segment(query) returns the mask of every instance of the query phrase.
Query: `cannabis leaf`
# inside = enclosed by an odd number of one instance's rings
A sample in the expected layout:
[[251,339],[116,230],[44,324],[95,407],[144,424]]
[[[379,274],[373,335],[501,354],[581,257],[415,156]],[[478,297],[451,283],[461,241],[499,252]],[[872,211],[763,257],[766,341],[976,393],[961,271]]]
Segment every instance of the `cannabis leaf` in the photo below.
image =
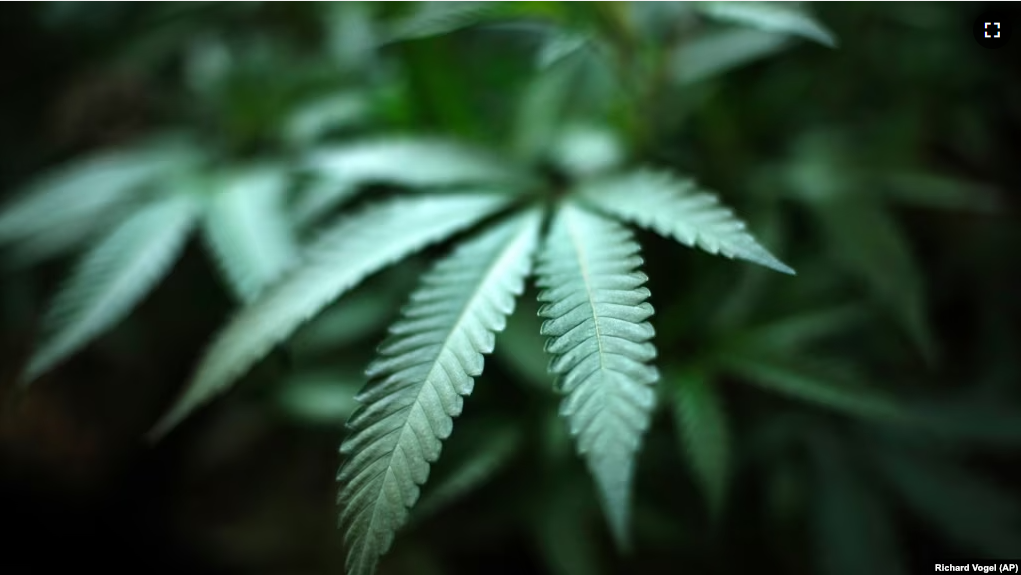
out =
[[549,370],[558,375],[557,390],[565,395],[560,412],[569,420],[570,430],[597,483],[612,532],[621,547],[627,547],[631,481],[642,434],[647,429],[656,397],[651,387],[658,379],[658,371],[649,363],[657,354],[651,340],[655,332],[647,320],[653,313],[644,284],[648,277],[635,269],[643,262],[631,231],[604,217],[568,204],[561,207],[551,227],[538,265],[539,300],[545,302],[538,313],[546,318],[541,333],[549,337],[545,350],[553,356]]
[[789,36],[755,29],[729,29],[709,32],[682,43],[675,50],[671,59],[672,78],[680,84],[694,83],[723,73],[782,51],[794,42]]
[[887,422],[907,422],[910,418],[900,405],[890,397],[868,386],[861,385],[819,361],[811,361],[795,358],[779,358],[748,351],[735,351],[722,360],[727,368],[760,387],[855,416]]
[[828,199],[810,204],[839,261],[861,277],[882,303],[886,305],[927,359],[931,361],[936,357],[936,346],[927,315],[924,279],[913,257],[911,247],[898,224],[883,206],[848,197]]
[[141,143],[130,149],[103,152],[59,166],[29,183],[17,197],[6,205],[0,216],[0,244],[16,244],[20,263],[30,263],[49,256],[76,249],[120,219],[142,200],[140,188],[162,176],[168,176],[196,160],[196,154],[176,138],[165,136]]
[[491,194],[468,195],[456,194],[436,194],[418,198],[398,198],[372,205],[351,216],[345,217],[325,232],[304,254],[304,263],[245,308],[221,331],[208,350],[182,396],[151,433],[152,437],[162,435],[198,406],[220,392],[246,372],[274,346],[288,337],[301,325],[369,275],[430,244],[441,240],[503,207],[510,199],[506,196]]
[[706,496],[711,514],[716,516],[721,512],[729,475],[730,459],[730,434],[725,411],[714,387],[704,373],[694,371],[681,374],[674,379],[674,400],[673,404],[678,433],[696,480]]
[[387,36],[389,41],[420,39],[447,33],[474,25],[499,13],[506,8],[506,3],[494,1],[481,2],[475,1],[455,2],[426,1],[415,3],[415,12],[393,24]]
[[436,188],[476,184],[486,184],[506,190],[521,182],[524,176],[511,165],[482,151],[440,138],[414,137],[380,137],[351,144],[322,147],[311,152],[304,158],[303,166],[315,179],[315,184],[300,197],[295,208],[295,216],[300,223],[314,220],[357,192],[359,186],[369,183],[382,183],[412,188]]
[[782,33],[800,36],[832,48],[836,47],[836,39],[833,33],[795,2],[735,1],[715,1],[711,2],[694,2],[693,7],[708,16],[723,21],[730,22],[760,29],[764,31]]
[[280,277],[297,260],[297,246],[283,207],[283,196],[286,190],[285,175],[282,170],[269,166],[236,170],[217,178],[218,190],[208,206],[204,229],[207,241],[238,299],[249,303],[268,285]]
[[290,376],[282,383],[277,398],[278,404],[286,414],[303,424],[318,423],[331,426],[343,421],[353,413],[358,406],[354,398],[361,384],[361,373],[353,369],[330,369],[300,372]]
[[347,422],[351,432],[340,448],[346,459],[336,478],[342,485],[337,501],[344,507],[339,517],[349,549],[348,572],[357,575],[373,573],[380,556],[390,548],[396,531],[407,521],[410,508],[419,498],[419,488],[427,479],[431,463],[439,458],[443,440],[450,436],[454,418],[462,412],[463,396],[471,394],[475,377],[483,372],[483,355],[493,351],[496,333],[502,330],[529,273],[540,221],[539,212],[530,212],[492,229],[461,245],[452,255],[441,261],[423,278],[421,287],[413,294],[401,320],[391,328],[391,337],[380,346],[378,358],[366,369],[370,382],[357,398],[362,405]]
[[169,269],[181,249],[198,212],[195,199],[180,195],[157,202],[133,214],[85,254],[78,267],[52,303],[45,320],[46,338],[26,368],[23,381],[27,384],[82,347],[92,339],[122,320],[129,312],[158,282]]
[[731,210],[721,205],[715,194],[699,191],[693,181],[677,179],[667,173],[644,170],[590,181],[581,185],[577,193],[601,211],[650,229],[666,237],[670,237],[690,247],[697,246],[711,254],[719,254],[729,258],[739,258],[793,275],[795,271],[781,262],[761,246],[746,229],[744,222],[738,219]]

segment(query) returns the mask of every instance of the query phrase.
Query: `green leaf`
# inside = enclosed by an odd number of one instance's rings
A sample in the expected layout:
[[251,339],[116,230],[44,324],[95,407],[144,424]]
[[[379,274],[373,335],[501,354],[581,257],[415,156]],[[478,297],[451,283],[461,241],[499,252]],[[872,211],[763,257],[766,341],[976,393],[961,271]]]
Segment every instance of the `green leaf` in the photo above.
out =
[[618,167],[625,160],[621,143],[610,130],[598,125],[577,123],[565,126],[556,136],[553,144],[548,152],[551,161],[571,177],[580,179],[608,172]]
[[788,354],[802,351],[804,347],[817,341],[840,333],[867,317],[866,309],[856,304],[848,304],[800,313],[762,325],[753,327],[736,336],[735,345],[761,352],[769,352],[775,354]]
[[1015,449],[1021,446],[1021,410],[1012,402],[992,399],[982,399],[977,401],[973,398],[959,394],[941,399],[915,402],[913,411],[926,431],[946,443],[994,449]]
[[731,444],[728,420],[715,388],[704,373],[689,372],[675,378],[673,409],[679,438],[697,482],[704,492],[711,514],[716,518],[722,512],[725,494],[729,481]]
[[285,413],[302,423],[312,423],[341,426],[358,406],[355,397],[361,384],[361,373],[330,370],[300,372],[282,382],[277,398],[278,403]]
[[252,302],[264,288],[281,277],[297,260],[298,248],[283,206],[283,198],[287,184],[283,170],[269,166],[261,166],[235,170],[214,180],[220,189],[211,200],[204,226],[205,237],[236,297],[244,303]]
[[926,299],[922,276],[913,259],[909,244],[896,222],[882,205],[850,199],[844,200],[835,198],[812,204],[836,256],[850,272],[859,276],[873,293],[875,298],[889,310],[925,356],[930,359],[935,357],[935,344],[926,314]]
[[536,66],[541,70],[552,66],[565,58],[586,47],[590,40],[589,35],[573,31],[561,31],[557,30],[543,40],[536,55]]
[[495,157],[477,149],[438,138],[391,137],[364,141],[352,144],[323,147],[310,152],[304,159],[304,167],[317,179],[317,183],[300,197],[295,208],[295,216],[299,222],[309,222],[319,217],[356,192],[358,187],[370,183],[382,183],[410,188],[443,188],[473,184],[483,184],[504,188],[521,185],[524,179],[522,173]]
[[366,277],[431,243],[440,241],[503,207],[508,201],[507,197],[492,195],[440,194],[413,199],[399,198],[373,205],[352,216],[343,218],[319,238],[304,254],[304,263],[245,308],[220,332],[206,353],[184,393],[163,419],[150,433],[151,439],[161,436],[197,407],[223,391],[272,349],[333,301],[354,287]]
[[897,172],[878,174],[875,177],[889,199],[906,204],[923,207],[991,213],[1002,207],[1002,201],[997,190],[991,186],[941,175],[922,172],[901,171]]
[[832,48],[836,47],[836,38],[831,31],[795,2],[735,1],[724,1],[720,2],[696,2],[692,6],[710,18],[754,28],[769,32],[784,33],[809,39]]
[[378,356],[366,371],[370,381],[356,399],[362,404],[347,423],[350,433],[340,448],[345,460],[338,473],[340,520],[348,550],[347,571],[353,575],[369,575],[374,571],[380,557],[390,548],[397,530],[405,524],[430,471],[430,464],[439,458],[443,441],[452,433],[453,419],[463,411],[463,397],[471,394],[475,378],[483,372],[483,356],[493,351],[496,333],[502,330],[529,273],[541,219],[535,210],[476,236],[437,264],[423,279],[420,288],[413,294],[401,320],[391,328],[391,336],[379,347]]
[[518,427],[504,424],[491,429],[484,429],[485,433],[478,433],[475,447],[454,470],[431,488],[427,490],[415,509],[412,521],[417,524],[423,521],[482,485],[510,461],[522,443],[522,435]]
[[572,110],[571,105],[575,100],[574,96],[583,78],[583,60],[578,57],[580,50],[573,53],[564,55],[556,65],[539,71],[527,84],[518,98],[513,125],[512,146],[517,156],[534,163],[548,153],[559,131],[563,129]]
[[364,94],[356,92],[343,92],[316,99],[298,107],[287,119],[283,129],[284,138],[293,145],[298,146],[307,145],[317,140],[330,131],[355,125],[363,121],[370,115],[371,110],[369,100]]
[[816,432],[810,439],[817,472],[815,500],[811,508],[814,514],[818,559],[823,572],[829,575],[856,575],[867,573],[881,575],[902,575],[906,573],[895,531],[895,524],[884,502],[848,458],[841,445],[825,434]]
[[749,382],[768,390],[854,416],[888,422],[905,422],[909,420],[907,413],[892,399],[879,391],[866,386],[849,382],[847,377],[818,363],[795,359],[776,359],[758,356],[752,353],[725,352],[721,360],[726,368],[740,375]]
[[508,318],[507,326],[500,339],[500,344],[495,351],[495,358],[512,373],[534,389],[540,390],[547,395],[552,391],[554,377],[548,372],[544,363],[537,362],[536,358],[542,356],[545,339],[541,334],[541,322],[538,317],[538,306],[534,300],[522,298],[513,314]]
[[731,210],[721,205],[714,194],[700,191],[693,181],[677,179],[666,173],[644,170],[591,181],[580,185],[576,193],[596,207],[608,214],[650,229],[666,237],[670,237],[689,247],[697,246],[711,254],[719,254],[729,258],[739,258],[793,275],[795,271],[781,262],[761,246],[745,229],[745,224],[735,216]]
[[708,32],[679,44],[672,54],[670,67],[672,78],[681,85],[698,82],[781,52],[792,44],[792,40],[786,35],[752,29],[727,29]]
[[22,243],[20,256],[22,260],[33,261],[80,247],[83,243],[106,230],[112,222],[123,219],[123,213],[143,199],[140,188],[187,166],[196,159],[196,151],[175,138],[165,137],[140,144],[132,148],[105,152],[71,162],[46,172],[28,184],[17,197],[6,205],[0,215],[0,244]]
[[1006,490],[958,465],[901,450],[888,449],[877,451],[872,449],[881,474],[897,489],[905,504],[949,538],[965,546],[969,550],[991,557],[1017,557],[1021,552],[1021,507],[1014,491]]
[[387,41],[396,41],[418,39],[445,34],[474,25],[491,18],[505,8],[505,2],[488,2],[466,1],[462,2],[422,1],[414,3],[414,12],[391,25],[389,32],[386,36]]
[[571,433],[597,484],[612,532],[621,548],[627,548],[631,482],[642,435],[648,427],[656,396],[651,386],[658,380],[658,372],[650,363],[656,356],[653,327],[646,321],[654,313],[643,285],[648,278],[636,268],[643,262],[631,231],[608,219],[566,203],[559,209],[540,257],[538,269],[539,300],[545,303],[538,312],[545,319],[541,333],[549,337],[545,351],[551,355],[550,372],[558,375],[556,390],[565,396],[559,413],[568,419]]
[[25,370],[23,382],[27,384],[121,321],[130,311],[166,274],[179,253],[198,214],[196,201],[188,197],[172,197],[135,212],[86,253],[71,277],[55,298],[44,320],[46,337]]

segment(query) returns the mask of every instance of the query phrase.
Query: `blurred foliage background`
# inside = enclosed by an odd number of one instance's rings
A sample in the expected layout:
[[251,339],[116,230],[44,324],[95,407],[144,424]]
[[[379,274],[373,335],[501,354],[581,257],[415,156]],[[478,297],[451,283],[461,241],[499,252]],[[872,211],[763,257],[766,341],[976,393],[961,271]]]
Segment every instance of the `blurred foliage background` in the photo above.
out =
[[[684,3],[515,3],[511,6],[428,3],[61,3],[5,4],[0,19],[0,49],[7,55],[0,104],[0,191],[7,201],[40,174],[97,151],[135,149],[155,136],[176,135],[213,171],[255,161],[294,167],[318,146],[382,134],[439,134],[556,172],[581,173],[613,164],[666,166],[696,178],[737,209],[763,244],[798,271],[796,278],[698,253],[642,233],[660,360],[659,409],[642,451],[637,478],[634,551],[615,554],[584,468],[570,447],[545,368],[534,297],[522,299],[423,494],[423,498],[380,573],[523,573],[742,573],[753,567],[791,574],[911,573],[942,559],[1021,557],[1019,350],[1019,200],[1021,143],[1021,39],[995,52],[977,46],[970,29],[982,3],[830,2],[806,6],[825,27],[796,25],[776,32],[743,26]],[[210,337],[239,304],[199,240],[192,237],[171,272],[126,320],[22,391],[15,384],[37,340],[41,315],[88,234],[58,225],[4,250],[0,302],[0,522],[7,537],[0,553],[0,573],[45,573],[72,560],[78,568],[203,573],[340,573],[344,552],[335,526],[336,450],[366,363],[429,259],[420,256],[378,275],[327,311],[230,393],[152,447],[141,439],[180,388]],[[309,234],[324,207],[301,203],[301,175],[294,177],[296,229]],[[117,220],[112,211],[95,213],[97,227]],[[367,181],[403,166],[385,163]]]

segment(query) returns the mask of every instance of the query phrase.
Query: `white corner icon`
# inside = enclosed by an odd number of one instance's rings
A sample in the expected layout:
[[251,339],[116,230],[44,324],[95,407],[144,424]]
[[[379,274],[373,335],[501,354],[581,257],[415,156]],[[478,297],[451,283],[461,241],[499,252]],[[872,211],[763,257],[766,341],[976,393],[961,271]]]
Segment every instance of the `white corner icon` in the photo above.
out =
[[[984,38],[1000,38],[1000,22],[984,22]],[[995,26],[995,33],[991,35],[990,32],[990,26]]]

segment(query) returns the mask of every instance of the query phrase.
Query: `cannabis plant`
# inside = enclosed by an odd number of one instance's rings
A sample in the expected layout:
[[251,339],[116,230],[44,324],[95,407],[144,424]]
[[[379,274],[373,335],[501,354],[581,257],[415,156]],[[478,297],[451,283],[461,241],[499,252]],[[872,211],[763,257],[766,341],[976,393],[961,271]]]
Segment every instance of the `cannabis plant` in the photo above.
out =
[[[486,386],[486,357],[495,354],[559,396],[558,425],[586,466],[610,533],[621,551],[630,548],[637,461],[658,404],[665,403],[697,487],[713,516],[721,515],[736,448],[721,382],[729,377],[864,420],[946,434],[945,420],[910,408],[869,386],[857,366],[811,346],[863,320],[862,305],[818,303],[811,297],[824,274],[798,264],[804,277],[763,280],[765,273],[795,274],[763,245],[785,252],[776,229],[793,227],[779,215],[781,199],[802,205],[852,275],[858,275],[928,358],[934,355],[919,281],[900,230],[888,216],[880,193],[858,194],[858,188],[933,188],[930,184],[851,169],[853,147],[830,135],[790,138],[790,156],[748,177],[756,200],[767,206],[755,237],[720,197],[683,172],[673,151],[661,144],[693,108],[715,96],[704,81],[805,40],[835,48],[835,35],[797,3],[609,3],[577,9],[563,3],[424,3],[396,12],[346,3],[313,13],[326,22],[312,69],[295,71],[266,37],[232,46],[225,33],[206,28],[174,54],[185,61],[184,81],[201,111],[178,120],[186,137],[169,131],[69,162],[34,180],[0,215],[0,244],[22,265],[74,253],[80,260],[50,305],[41,341],[23,373],[25,384],[57,366],[118,323],[167,275],[196,229],[235,301],[235,314],[210,343],[180,396],[149,434],[155,441],[237,383],[274,353],[290,357],[307,326],[317,324],[335,303],[360,306],[356,291],[378,274],[404,272],[416,284],[358,382],[362,391],[340,402],[348,423],[336,479],[348,573],[370,575],[400,532],[480,481],[521,448],[530,420],[482,426],[487,441],[461,467],[419,498],[478,378]],[[783,470],[790,452],[805,452],[820,478],[817,515],[823,542],[885,539],[879,494],[857,484],[859,477],[882,477],[894,490],[911,491],[901,477],[925,475],[926,463],[900,457],[889,428],[875,433],[889,444],[871,459],[856,456],[860,436],[820,417],[790,422],[782,414],[753,429]],[[460,32],[481,30],[529,47],[519,85],[483,90],[448,79],[448,61],[413,44]],[[653,312],[639,234],[752,264],[727,276],[728,297],[703,277],[653,277],[698,301]],[[535,469],[553,488],[535,497],[545,531],[577,531],[575,480]],[[659,351],[679,348],[680,315],[706,337],[684,348],[688,358],[656,362]],[[761,318],[749,312],[764,299],[794,313]],[[529,337],[545,341],[541,351],[514,348]],[[338,316],[342,325],[358,323],[348,306]],[[798,461],[787,478],[806,486]],[[575,562],[595,574],[600,567],[587,556]],[[467,109],[487,110],[487,122],[474,122]],[[423,251],[429,267],[419,275],[414,258]],[[326,349],[333,354],[346,342],[331,335]],[[934,499],[953,489],[935,481]]]
[[245,166],[227,170],[203,171],[197,148],[184,141],[163,139],[122,151],[103,153],[67,166],[37,182],[0,216],[0,237],[13,245],[22,263],[65,253],[85,242],[92,244],[54,301],[45,322],[46,337],[25,370],[23,382],[28,383],[122,320],[167,272],[179,255],[190,231],[200,224],[208,244],[235,294],[242,301],[253,296],[261,286],[272,280],[289,265],[295,245],[279,204],[284,190],[282,172],[270,166]]
[[349,564],[352,572],[370,573],[404,521],[446,439],[490,352],[529,276],[536,275],[550,371],[558,375],[557,389],[564,397],[560,408],[600,490],[607,517],[617,541],[626,545],[629,495],[635,455],[656,397],[651,387],[656,381],[654,334],[639,245],[625,223],[633,223],[707,252],[757,263],[788,274],[794,272],[759,245],[730,210],[690,181],[660,171],[643,170],[583,181],[557,196],[529,200],[525,190],[493,186],[377,202],[332,224],[306,251],[303,264],[237,315],[212,344],[188,389],[156,432],[164,431],[233,382],[305,322],[369,275],[426,246],[483,222],[425,275],[367,371],[370,381],[357,399],[364,405],[349,419],[350,434],[340,449],[346,460],[339,473],[341,518],[351,550]]

